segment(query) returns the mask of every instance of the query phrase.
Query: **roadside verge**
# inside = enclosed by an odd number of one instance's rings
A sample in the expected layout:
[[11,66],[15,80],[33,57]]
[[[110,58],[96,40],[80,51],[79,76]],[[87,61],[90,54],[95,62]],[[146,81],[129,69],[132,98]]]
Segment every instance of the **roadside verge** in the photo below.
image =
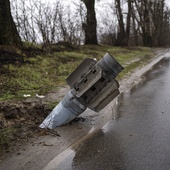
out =
[[[42,169],[59,154],[63,153],[68,147],[73,149],[79,145],[81,145],[83,141],[87,139],[96,132],[102,127],[111,119],[117,119],[115,114],[114,109],[117,104],[117,100],[115,98],[108,106],[98,113],[93,112],[90,110],[85,111],[78,119],[74,121],[70,124],[62,127],[57,128],[56,130],[59,136],[50,136],[52,135],[41,136],[31,139],[26,145],[22,146],[12,154],[4,161],[0,167],[0,169],[29,169],[33,170]],[[151,61],[141,68],[136,69],[129,75],[128,75],[119,81],[120,85],[120,91],[121,93],[129,89],[142,80],[142,75],[150,69],[159,61],[168,54],[168,50],[163,50],[158,52],[157,56]]]

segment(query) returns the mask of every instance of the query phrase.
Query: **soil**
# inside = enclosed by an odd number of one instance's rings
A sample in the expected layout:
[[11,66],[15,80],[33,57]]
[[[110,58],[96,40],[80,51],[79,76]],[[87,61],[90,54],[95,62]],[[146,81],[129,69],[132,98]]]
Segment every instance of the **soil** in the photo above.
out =
[[6,49],[0,49],[0,65],[4,64],[15,63],[19,62],[22,63],[24,62],[24,58],[23,55],[20,54],[13,50],[10,51]]
[[[42,169],[54,158],[59,154],[69,147],[73,148],[80,144],[96,132],[102,127],[111,119],[115,119],[116,117],[114,109],[117,104],[117,99],[115,99],[107,106],[103,110],[98,113],[96,113],[88,109],[77,118],[69,124],[65,126],[59,127],[53,130],[45,129],[40,129],[38,126],[42,121],[52,110],[47,109],[46,105],[48,102],[55,101],[62,98],[69,90],[68,86],[64,86],[58,91],[54,91],[49,93],[43,98],[31,98],[15,103],[0,103],[0,128],[11,127],[16,127],[20,130],[14,136],[10,146],[0,159],[0,169],[4,170],[21,169],[29,169],[34,170]],[[141,68],[135,69],[133,73],[131,73],[125,77],[119,82],[120,86],[120,91],[121,93],[129,89],[142,80],[142,75],[147,71],[162,58],[168,54],[169,50],[168,49],[164,50],[159,50],[156,57],[151,61]]]

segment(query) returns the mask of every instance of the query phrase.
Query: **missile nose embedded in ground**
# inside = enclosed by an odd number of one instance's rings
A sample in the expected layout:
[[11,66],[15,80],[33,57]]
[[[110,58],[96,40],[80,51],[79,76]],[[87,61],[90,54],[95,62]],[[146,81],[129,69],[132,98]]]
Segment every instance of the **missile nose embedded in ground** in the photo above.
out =
[[123,67],[116,61],[114,57],[107,53],[106,53],[102,59],[97,62],[96,60],[87,58],[83,60],[83,61],[70,75],[66,80],[66,81],[70,87],[70,90],[65,96],[62,100],[53,110],[41,124],[40,127],[43,128],[47,128],[54,129],[55,127],[64,125],[68,123],[82,113],[88,108],[96,112],[98,112],[104,108],[108,104],[119,94],[119,83],[115,79],[118,74],[123,70]]

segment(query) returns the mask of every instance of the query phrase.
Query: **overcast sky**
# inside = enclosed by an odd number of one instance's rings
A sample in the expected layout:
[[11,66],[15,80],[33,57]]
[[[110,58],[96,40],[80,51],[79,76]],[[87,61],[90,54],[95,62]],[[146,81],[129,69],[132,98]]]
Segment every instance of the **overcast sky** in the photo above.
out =
[[[61,0],[63,2],[67,4],[74,2],[75,3],[80,2],[80,0],[63,0],[65,1]],[[51,2],[49,3],[54,2],[57,0],[40,0],[43,2]],[[112,2],[114,0],[100,0],[102,4],[104,1],[104,3],[108,2]],[[166,0],[166,4],[170,7],[170,0]],[[27,0],[27,1],[28,1],[29,0]]]

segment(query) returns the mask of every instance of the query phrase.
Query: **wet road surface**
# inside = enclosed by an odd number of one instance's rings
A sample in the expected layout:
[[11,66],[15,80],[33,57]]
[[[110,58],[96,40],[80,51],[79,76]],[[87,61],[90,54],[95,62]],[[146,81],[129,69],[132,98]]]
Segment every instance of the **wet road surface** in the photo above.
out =
[[124,93],[119,96],[119,104],[116,110],[117,115],[115,119],[109,121],[100,131],[80,145],[77,149],[71,148],[65,151],[65,156],[58,157],[55,162],[55,165],[46,167],[45,169],[68,170],[110,170],[170,170],[170,58],[164,58],[149,71],[144,75],[142,83],[141,82],[130,90]]

